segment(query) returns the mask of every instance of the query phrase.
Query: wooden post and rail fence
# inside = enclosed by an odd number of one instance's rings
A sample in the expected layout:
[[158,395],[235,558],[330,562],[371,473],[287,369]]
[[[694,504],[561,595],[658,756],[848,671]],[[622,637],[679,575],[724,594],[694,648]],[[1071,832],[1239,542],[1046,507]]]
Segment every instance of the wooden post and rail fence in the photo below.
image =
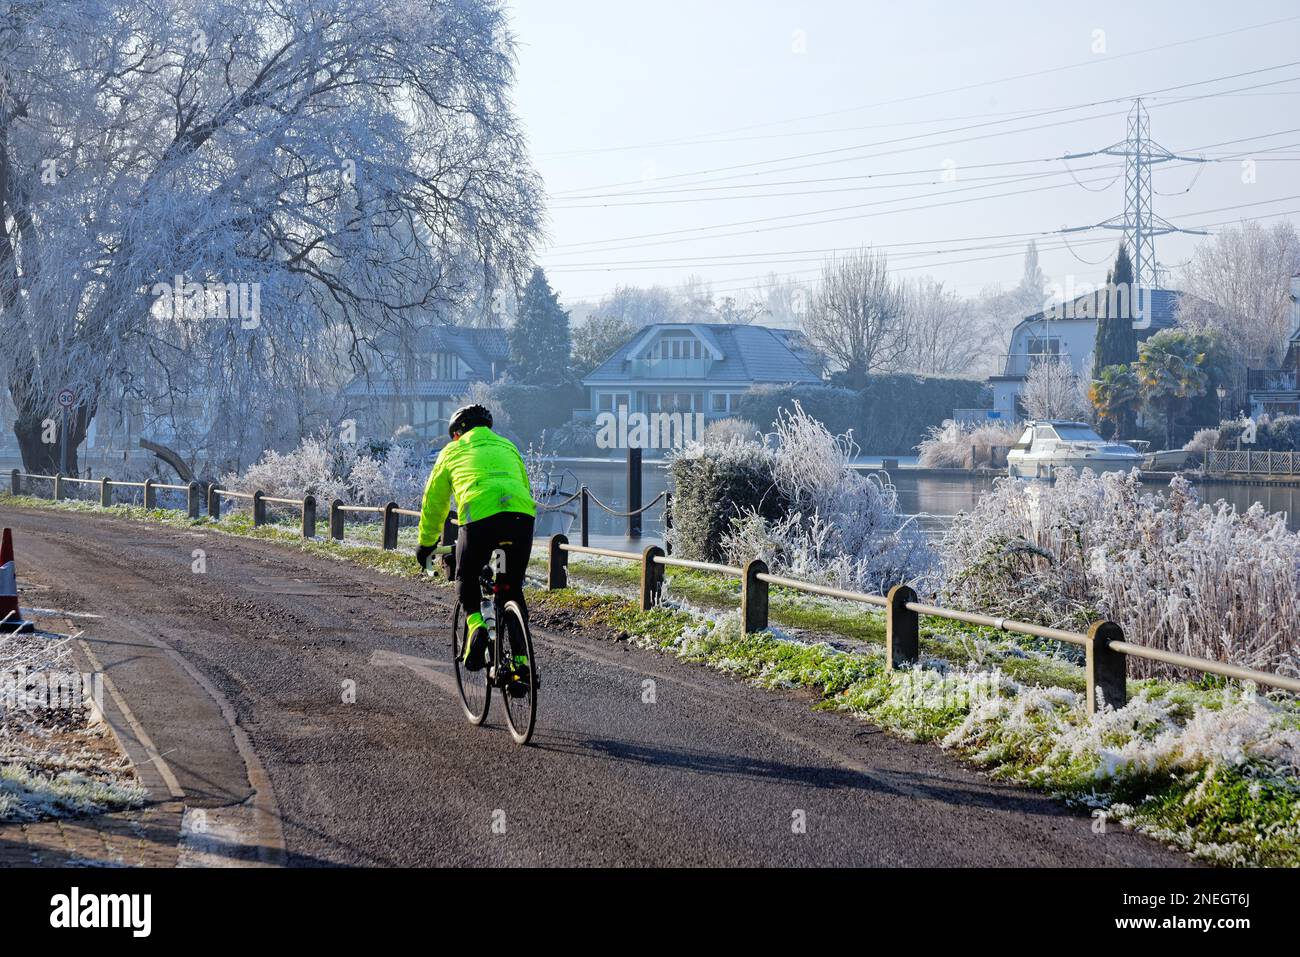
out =
[[[769,590],[775,587],[884,609],[886,626],[885,665],[891,671],[915,666],[919,661],[920,617],[934,617],[1073,645],[1085,649],[1086,697],[1090,714],[1104,707],[1122,707],[1127,700],[1127,658],[1133,657],[1300,694],[1300,680],[1138,644],[1128,641],[1120,625],[1110,621],[1096,621],[1083,633],[921,603],[911,586],[897,584],[884,595],[858,592],[772,574],[764,562],[755,558],[742,567],[673,557],[662,547],[652,544],[639,553],[589,546],[589,501],[622,518],[629,515],[610,509],[584,486],[565,501],[548,507],[558,508],[581,497],[581,544],[571,544],[565,534],[552,535],[548,545],[546,584],[549,591],[568,587],[568,558],[572,553],[640,563],[639,606],[645,612],[660,604],[667,567],[721,574],[741,581],[740,612],[744,633],[761,632],[769,627]],[[317,502],[311,494],[299,499],[266,496],[259,490],[251,493],[198,485],[170,485],[147,480],[139,483],[30,474],[11,470],[11,494],[22,495],[26,479],[50,483],[55,501],[64,498],[64,484],[98,485],[100,507],[113,505],[113,490],[119,487],[140,488],[147,508],[157,508],[156,491],[185,491],[187,516],[196,519],[205,500],[209,519],[220,520],[223,497],[250,502],[255,526],[267,524],[267,506],[288,506],[300,510],[302,538],[316,537]],[[419,519],[420,510],[400,508],[394,501],[382,506],[349,505],[335,498],[329,505],[329,538],[343,542],[347,514],[380,516],[383,525],[382,548],[396,550],[401,518]],[[641,514],[662,499],[668,504],[671,496],[666,491],[635,511]]]

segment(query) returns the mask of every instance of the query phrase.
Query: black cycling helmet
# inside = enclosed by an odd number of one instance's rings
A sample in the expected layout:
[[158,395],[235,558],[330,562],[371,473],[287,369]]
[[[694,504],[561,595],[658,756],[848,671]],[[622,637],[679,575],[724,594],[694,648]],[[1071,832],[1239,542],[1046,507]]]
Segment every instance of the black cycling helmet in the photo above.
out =
[[491,428],[493,424],[492,413],[485,407],[478,404],[470,404],[457,409],[450,418],[448,428],[448,434],[453,437],[459,433],[464,433],[475,427],[483,426]]

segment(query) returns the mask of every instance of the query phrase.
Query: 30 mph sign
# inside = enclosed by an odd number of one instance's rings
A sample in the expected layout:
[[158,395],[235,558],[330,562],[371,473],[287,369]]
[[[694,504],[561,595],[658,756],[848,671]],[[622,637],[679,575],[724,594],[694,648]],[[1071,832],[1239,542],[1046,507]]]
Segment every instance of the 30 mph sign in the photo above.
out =
[[58,393],[57,400],[59,405],[66,410],[72,407],[76,398],[76,394],[73,390],[65,388]]

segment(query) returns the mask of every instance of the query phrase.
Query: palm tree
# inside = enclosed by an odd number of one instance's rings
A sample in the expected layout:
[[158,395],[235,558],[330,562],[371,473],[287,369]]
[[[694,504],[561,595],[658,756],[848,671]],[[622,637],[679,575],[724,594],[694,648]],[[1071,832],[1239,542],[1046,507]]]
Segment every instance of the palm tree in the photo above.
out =
[[1142,400],[1141,385],[1137,371],[1131,365],[1119,364],[1104,367],[1089,388],[1089,397],[1100,418],[1112,424],[1111,439],[1119,439],[1126,431],[1131,431],[1133,422]]
[[1164,408],[1166,431],[1166,448],[1172,446],[1175,411],[1180,403],[1205,394],[1209,377],[1203,367],[1207,355],[1198,349],[1195,339],[1180,329],[1166,329],[1150,337],[1140,346],[1137,370],[1143,397],[1148,402]]

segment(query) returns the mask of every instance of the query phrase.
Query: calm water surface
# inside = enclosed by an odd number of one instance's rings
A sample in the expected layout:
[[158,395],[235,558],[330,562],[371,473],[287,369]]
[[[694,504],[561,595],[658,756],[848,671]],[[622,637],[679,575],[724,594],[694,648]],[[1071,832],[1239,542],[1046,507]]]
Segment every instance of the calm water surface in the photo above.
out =
[[[929,530],[940,530],[956,513],[972,509],[980,497],[993,486],[990,478],[959,476],[920,476],[909,474],[908,468],[899,468],[888,473],[899,494],[901,510],[916,516],[921,525]],[[1259,501],[1269,512],[1285,512],[1289,528],[1300,531],[1300,488],[1237,485],[1232,483],[1206,481],[1196,483],[1196,488],[1204,501],[1224,500],[1242,510]],[[616,510],[627,509],[626,467],[624,462],[566,461],[559,466],[573,473],[572,485],[585,483],[594,495]],[[640,547],[626,536],[626,520],[610,516],[593,503],[591,510],[593,544],[621,547]],[[660,464],[648,463],[643,468],[643,503],[650,501],[668,486],[667,472]],[[643,545],[662,538],[662,505],[656,505],[643,516]],[[1151,491],[1161,492],[1166,486],[1153,483]],[[570,537],[576,541],[578,529],[576,524]]]

